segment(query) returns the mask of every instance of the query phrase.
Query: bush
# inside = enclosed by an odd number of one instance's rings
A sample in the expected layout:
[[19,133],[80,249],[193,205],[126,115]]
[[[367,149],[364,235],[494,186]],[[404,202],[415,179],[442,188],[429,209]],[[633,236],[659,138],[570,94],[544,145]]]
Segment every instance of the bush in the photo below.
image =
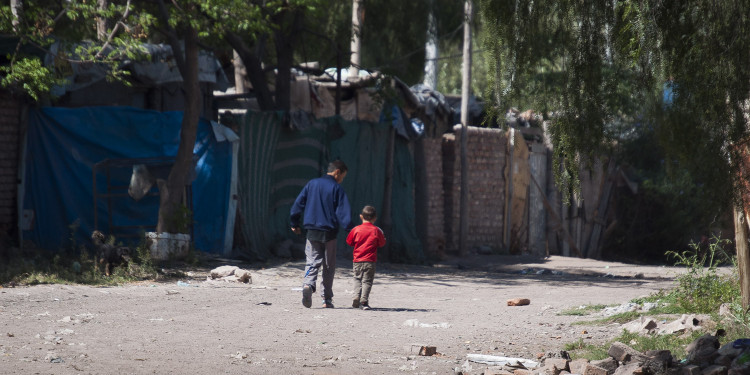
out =
[[[724,303],[741,304],[741,296],[735,260],[725,252],[724,246],[732,242],[728,240],[714,236],[702,243],[690,243],[691,250],[682,252],[668,251],[667,256],[676,259],[676,265],[681,265],[687,267],[687,273],[677,277],[677,288],[671,292],[678,306],[687,313],[703,313],[708,314],[718,312],[720,306]],[[729,274],[720,274],[718,267],[724,264],[734,264],[733,271]]]

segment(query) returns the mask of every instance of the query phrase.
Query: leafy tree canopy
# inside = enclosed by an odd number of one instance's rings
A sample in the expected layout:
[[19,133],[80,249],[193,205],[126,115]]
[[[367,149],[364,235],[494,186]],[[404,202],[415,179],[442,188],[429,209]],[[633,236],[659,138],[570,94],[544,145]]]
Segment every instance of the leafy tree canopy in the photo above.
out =
[[[506,2],[481,0],[483,26],[487,34],[485,45],[492,63],[492,98],[498,111],[503,110],[509,102],[520,97],[533,97],[553,120],[551,130],[556,160],[562,164],[564,172],[557,177],[560,184],[576,181],[579,162],[590,160],[605,147],[615,144],[621,132],[610,125],[629,121],[653,123],[657,137],[671,159],[690,169],[693,176],[703,182],[713,197],[726,196],[735,183],[732,161],[739,160],[732,146],[745,139],[747,132],[748,98],[750,91],[750,2],[739,0],[718,2],[705,0],[617,0],[613,1],[525,0]],[[661,102],[665,84],[673,91],[668,103]]]

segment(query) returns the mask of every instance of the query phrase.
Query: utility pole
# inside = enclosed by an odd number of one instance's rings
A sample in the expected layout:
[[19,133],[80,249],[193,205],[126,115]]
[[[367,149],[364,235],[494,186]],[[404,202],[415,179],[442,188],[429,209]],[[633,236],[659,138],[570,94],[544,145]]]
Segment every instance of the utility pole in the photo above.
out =
[[359,68],[361,65],[360,46],[361,48],[360,38],[365,9],[364,7],[363,0],[353,0],[352,17],[352,29],[351,50],[350,65],[348,78],[349,82],[358,80],[359,72]]
[[464,33],[463,50],[462,83],[461,118],[461,143],[460,147],[461,163],[460,202],[459,246],[460,256],[468,255],[467,242],[468,210],[468,174],[467,147],[469,112],[469,100],[471,85],[471,48],[472,44],[471,39],[472,5],[472,0],[465,0],[465,7]]

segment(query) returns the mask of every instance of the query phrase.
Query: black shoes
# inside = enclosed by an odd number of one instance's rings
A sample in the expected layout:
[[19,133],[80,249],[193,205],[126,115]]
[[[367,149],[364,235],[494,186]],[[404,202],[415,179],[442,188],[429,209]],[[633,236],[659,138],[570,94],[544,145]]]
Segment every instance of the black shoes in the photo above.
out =
[[303,296],[302,301],[303,306],[307,308],[310,308],[312,304],[312,292],[313,294],[312,288],[308,285],[304,285],[303,288],[302,292]]

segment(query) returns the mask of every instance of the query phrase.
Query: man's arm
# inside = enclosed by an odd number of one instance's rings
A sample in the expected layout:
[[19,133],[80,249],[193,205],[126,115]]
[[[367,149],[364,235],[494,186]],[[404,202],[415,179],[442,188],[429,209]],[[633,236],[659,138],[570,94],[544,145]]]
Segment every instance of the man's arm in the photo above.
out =
[[292,206],[290,210],[290,225],[293,232],[297,234],[301,234],[300,225],[300,219],[304,211],[306,205],[307,197],[307,184],[302,190],[296,199]]

